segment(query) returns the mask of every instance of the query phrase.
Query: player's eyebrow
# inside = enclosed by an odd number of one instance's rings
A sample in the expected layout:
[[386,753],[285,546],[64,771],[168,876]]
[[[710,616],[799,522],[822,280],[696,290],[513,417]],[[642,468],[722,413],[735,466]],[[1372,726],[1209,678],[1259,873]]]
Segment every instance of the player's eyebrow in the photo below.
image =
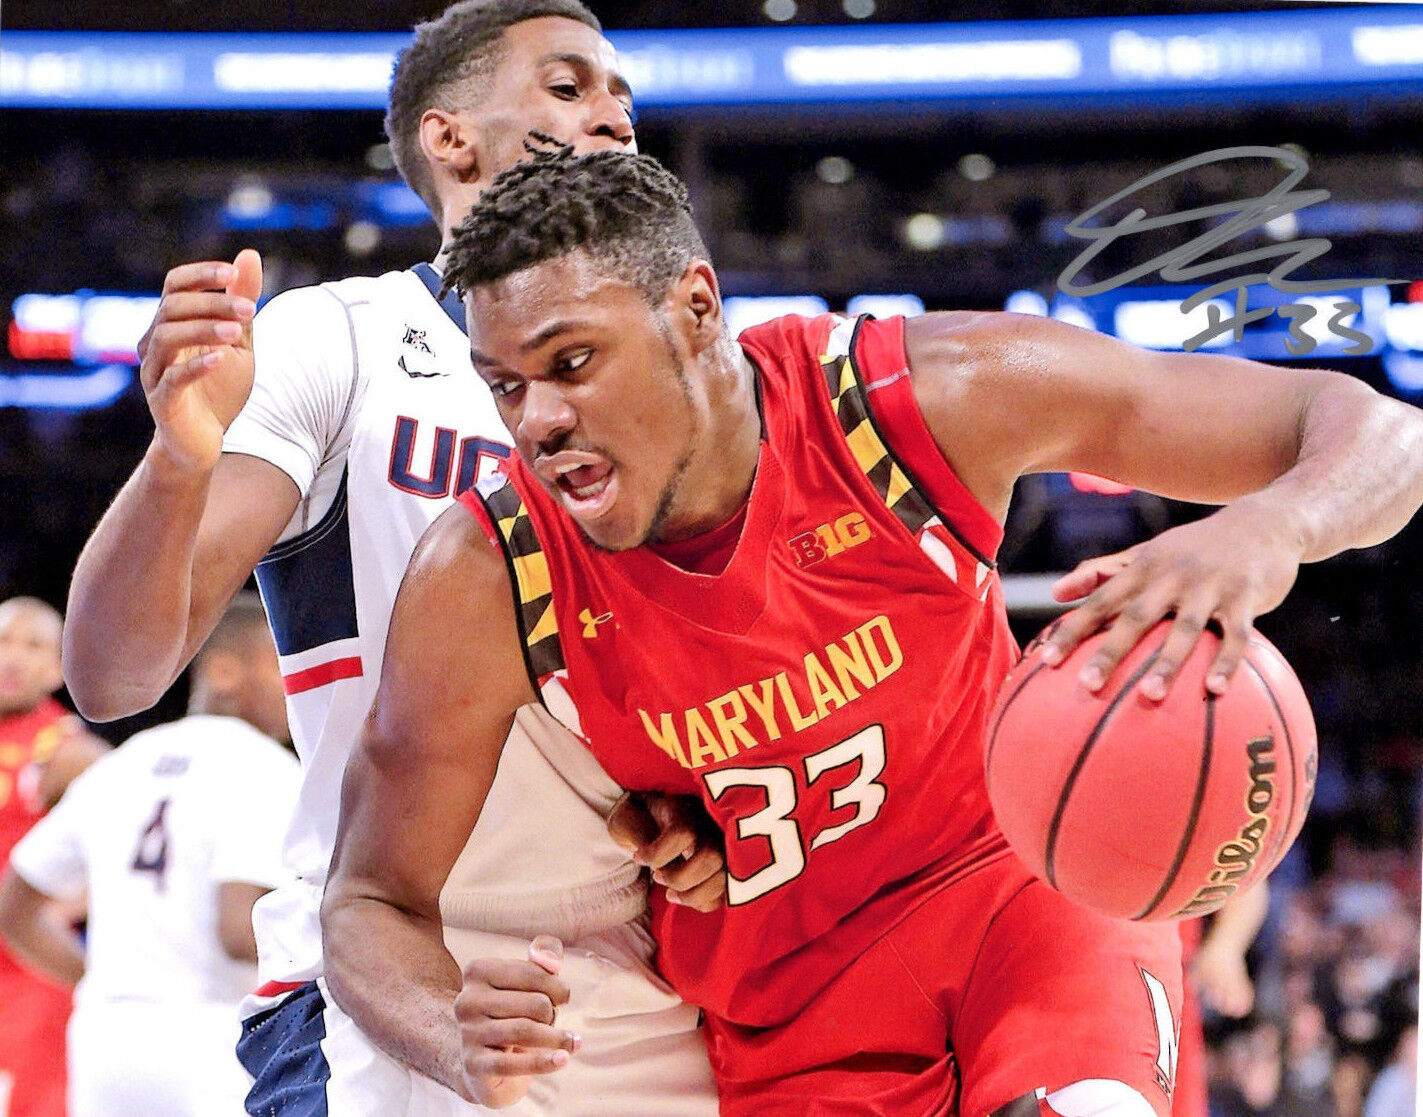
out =
[[528,353],[536,350],[560,335],[581,328],[587,328],[591,323],[582,320],[565,318],[552,321],[544,326],[520,344],[520,353]]
[[471,361],[477,371],[485,369],[498,370],[503,368],[502,364],[494,358],[471,347],[470,353]]
[[[576,319],[557,319],[544,326],[520,344],[519,348],[521,353],[532,352],[560,335],[576,329],[586,327],[589,323]],[[502,369],[504,365],[497,359],[471,347],[471,359],[477,368]]]

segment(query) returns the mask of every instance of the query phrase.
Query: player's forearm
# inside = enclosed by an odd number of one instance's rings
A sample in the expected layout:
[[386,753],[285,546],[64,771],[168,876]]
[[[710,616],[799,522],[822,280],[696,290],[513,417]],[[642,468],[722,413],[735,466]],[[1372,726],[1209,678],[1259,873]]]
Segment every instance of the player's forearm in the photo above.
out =
[[1335,377],[1313,395],[1301,419],[1300,453],[1295,464],[1266,488],[1235,501],[1231,508],[1263,522],[1274,522],[1292,546],[1298,545],[1302,561],[1318,561],[1348,549],[1375,545],[1391,537],[1408,523],[1423,502],[1423,412],[1377,394],[1350,378]]
[[41,973],[64,985],[72,987],[83,977],[85,966],[82,943],[48,898],[10,870],[0,884],[0,938],[15,958],[28,968]]
[[208,497],[210,474],[180,471],[166,462],[158,451],[151,449],[103,517],[81,554],[71,584],[64,638],[64,669],[69,691],[83,715],[95,720],[109,720],[145,709],[159,699],[183,666],[191,597],[192,573],[198,529]]
[[439,921],[423,919],[371,898],[332,898],[330,886],[322,914],[325,974],[328,987],[338,1004],[372,1041],[394,1058],[467,1098],[462,1070],[460,1035],[453,1008],[461,986],[460,970],[444,946]]

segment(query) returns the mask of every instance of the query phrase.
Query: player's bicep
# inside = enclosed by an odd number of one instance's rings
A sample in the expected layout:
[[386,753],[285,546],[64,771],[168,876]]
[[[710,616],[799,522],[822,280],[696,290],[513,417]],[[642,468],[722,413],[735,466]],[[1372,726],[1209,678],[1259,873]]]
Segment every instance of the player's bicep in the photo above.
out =
[[1290,466],[1298,453],[1303,417],[1313,396],[1331,374],[1310,370],[1285,370],[1233,358],[1142,350],[1106,336],[1046,319],[1010,314],[928,315],[906,324],[906,345],[915,379],[915,393],[932,433],[959,474],[990,509],[1004,507],[1014,479],[1028,472],[1083,470],[1182,499],[1221,502],[1265,485]]
[[456,505],[432,526],[413,557],[393,610],[379,691],[346,771],[332,882],[338,892],[379,900],[436,917],[439,889],[477,821],[517,708],[534,698],[525,674],[507,573],[503,560],[469,513]]

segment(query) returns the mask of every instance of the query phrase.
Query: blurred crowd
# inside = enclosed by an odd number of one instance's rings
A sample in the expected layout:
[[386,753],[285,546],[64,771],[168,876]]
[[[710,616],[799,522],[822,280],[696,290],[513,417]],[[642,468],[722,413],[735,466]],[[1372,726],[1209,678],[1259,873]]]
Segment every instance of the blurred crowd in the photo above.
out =
[[1256,946],[1256,998],[1254,1010],[1241,1021],[1207,1017],[1212,1117],[1411,1117],[1416,1112],[1419,928],[1418,851],[1370,847],[1367,839],[1346,830],[1336,835],[1330,869],[1312,880],[1289,881],[1301,872],[1302,851],[1276,876],[1271,916]]

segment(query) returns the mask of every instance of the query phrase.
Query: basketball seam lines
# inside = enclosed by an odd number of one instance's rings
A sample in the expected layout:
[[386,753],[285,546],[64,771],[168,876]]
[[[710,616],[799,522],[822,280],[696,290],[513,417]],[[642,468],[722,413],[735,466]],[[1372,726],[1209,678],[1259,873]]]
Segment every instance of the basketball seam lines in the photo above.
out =
[[1206,697],[1206,723],[1197,783],[1185,832],[1179,845],[1174,859],[1158,891],[1146,908],[1131,919],[1140,920],[1148,916],[1162,901],[1174,883],[1189,849],[1196,827],[1208,780],[1213,744],[1216,696],[1208,693]]
[[1076,782],[1088,756],[1107,723],[1134,686],[1152,665],[1161,652],[1159,645],[1121,688],[1099,720],[1077,756],[1065,782],[1050,826],[1045,853],[1045,874],[1049,883],[1056,889],[1055,865],[1055,847],[1062,819]]
[[1045,662],[1040,662],[1035,665],[1006,698],[989,732],[984,761],[986,771],[989,765],[996,742],[996,735],[1011,705],[1033,677],[1047,666]]

